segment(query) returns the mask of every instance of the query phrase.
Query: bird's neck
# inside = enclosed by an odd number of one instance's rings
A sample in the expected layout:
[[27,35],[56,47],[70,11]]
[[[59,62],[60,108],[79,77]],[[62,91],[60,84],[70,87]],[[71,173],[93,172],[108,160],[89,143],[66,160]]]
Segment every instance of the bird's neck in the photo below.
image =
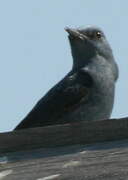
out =
[[86,58],[83,56],[79,57],[75,56],[73,59],[73,65],[72,69],[74,70],[78,70],[82,68],[87,66],[91,61],[91,58]]

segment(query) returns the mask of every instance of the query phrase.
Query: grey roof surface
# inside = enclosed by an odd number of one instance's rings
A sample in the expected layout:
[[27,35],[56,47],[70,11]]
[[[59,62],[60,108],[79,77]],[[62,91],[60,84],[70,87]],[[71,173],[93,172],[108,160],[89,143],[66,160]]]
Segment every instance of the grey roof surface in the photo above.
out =
[[[86,128],[84,123],[80,123],[77,130],[71,129],[70,125],[55,126],[51,127],[41,128],[37,128],[6,133],[0,134],[0,179],[13,180],[48,180],[52,179],[57,180],[64,180],[68,179],[70,180],[74,179],[79,180],[101,180],[99,179],[108,180],[123,180],[128,179],[128,118],[116,120],[111,120],[99,121],[90,123],[86,123]],[[75,136],[75,131],[76,131],[77,140],[72,137]],[[55,134],[52,132],[56,129]],[[94,127],[97,128],[94,132]],[[47,140],[45,140],[47,134]],[[63,139],[61,140],[63,134]]]

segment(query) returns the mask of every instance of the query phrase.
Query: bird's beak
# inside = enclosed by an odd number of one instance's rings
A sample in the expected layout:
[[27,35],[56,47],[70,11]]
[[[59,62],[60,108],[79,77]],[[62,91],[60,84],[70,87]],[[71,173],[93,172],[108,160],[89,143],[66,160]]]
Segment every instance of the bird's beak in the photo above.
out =
[[66,26],[65,31],[69,33],[68,34],[72,37],[77,38],[83,40],[87,39],[89,38],[78,31],[79,30],[73,29],[67,27]]

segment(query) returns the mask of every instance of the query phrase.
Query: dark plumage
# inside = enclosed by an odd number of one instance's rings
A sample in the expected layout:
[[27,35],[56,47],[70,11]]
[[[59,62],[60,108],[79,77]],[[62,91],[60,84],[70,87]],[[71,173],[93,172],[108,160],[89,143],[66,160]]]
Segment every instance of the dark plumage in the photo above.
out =
[[71,71],[56,85],[41,99],[27,116],[15,129],[19,129],[26,128],[42,126],[59,124],[68,123],[78,121],[86,121],[106,119],[110,117],[113,107],[115,87],[115,83],[118,77],[118,69],[113,56],[112,51],[109,45],[103,32],[99,28],[95,27],[89,27],[85,29],[74,29],[66,28],[66,30],[69,34],[69,38],[73,59],[73,66]]

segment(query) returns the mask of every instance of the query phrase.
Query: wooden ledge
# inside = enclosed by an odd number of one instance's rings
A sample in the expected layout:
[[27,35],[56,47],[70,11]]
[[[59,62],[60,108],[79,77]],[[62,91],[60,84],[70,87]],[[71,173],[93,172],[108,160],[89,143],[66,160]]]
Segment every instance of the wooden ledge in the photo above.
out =
[[82,122],[70,124],[59,125],[43,127],[26,129],[22,130],[13,131],[13,132],[0,133],[0,154],[5,154],[3,153],[11,152],[27,150],[40,148],[44,148],[62,146],[66,146],[80,144],[86,144],[100,142],[106,141],[119,140],[128,138],[128,118],[122,118],[120,119],[114,119],[98,121],[88,122]]

